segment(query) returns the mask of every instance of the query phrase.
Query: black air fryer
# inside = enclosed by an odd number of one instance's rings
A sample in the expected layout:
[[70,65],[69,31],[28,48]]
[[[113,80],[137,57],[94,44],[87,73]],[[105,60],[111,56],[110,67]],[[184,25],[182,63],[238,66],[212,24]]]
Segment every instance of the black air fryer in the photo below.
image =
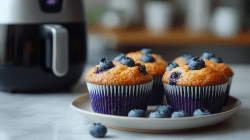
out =
[[67,90],[75,84],[81,76],[86,58],[86,24],[82,0],[5,0],[0,2],[0,90],[12,92],[46,92]]

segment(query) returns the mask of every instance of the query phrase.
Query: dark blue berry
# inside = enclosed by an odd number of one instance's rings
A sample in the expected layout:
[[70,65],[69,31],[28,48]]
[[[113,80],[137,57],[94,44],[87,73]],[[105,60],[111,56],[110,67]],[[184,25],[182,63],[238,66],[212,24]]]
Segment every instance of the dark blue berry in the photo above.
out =
[[96,71],[96,72],[93,73],[97,74],[107,71],[105,68],[99,67],[98,67]]
[[144,111],[140,109],[135,109],[131,110],[128,114],[128,117],[146,117],[146,115],[145,111]]
[[206,52],[205,51],[202,55],[203,58],[206,59],[210,59],[216,56],[212,53]]
[[175,68],[180,66],[178,64],[174,62],[169,62],[171,63],[168,63],[166,70],[166,71],[170,71]]
[[125,54],[124,53],[120,53],[120,54],[116,56],[113,60],[116,61],[121,61],[121,59],[125,57]]
[[167,116],[165,112],[157,111],[153,111],[155,112],[151,112],[149,115],[149,118],[166,118]]
[[205,67],[205,61],[199,57],[194,57],[190,59],[188,65],[189,65],[189,69],[192,70],[199,70]]
[[183,55],[179,57],[183,60],[189,61],[188,60],[192,58],[193,57],[189,54],[183,54]]
[[177,118],[184,117],[188,117],[189,115],[185,112],[182,110],[178,110],[180,111],[176,111],[172,113],[171,118]]
[[169,78],[168,78],[170,86],[171,85],[176,85],[177,82],[178,84],[180,77],[181,79],[181,72],[179,71],[175,71],[171,73]]
[[140,50],[142,51],[140,52],[145,53],[152,53],[152,49],[146,48],[144,48]]
[[206,109],[202,108],[203,109],[196,109],[193,114],[193,116],[200,116],[212,114]]
[[105,136],[107,132],[107,128],[103,125],[99,123],[97,124],[93,124],[90,128],[89,133],[94,137],[101,138],[99,137],[104,137]]
[[121,59],[121,64],[125,65],[129,67],[134,67],[135,65],[135,61],[131,58],[129,57],[125,57]]
[[[145,65],[139,65],[138,68],[140,73],[144,75],[147,75],[148,73],[146,70],[146,69]],[[138,64],[138,63],[137,62],[137,64]]]
[[218,63],[223,63],[223,62],[222,58],[211,58],[210,60],[215,62]]
[[155,60],[153,56],[151,55],[153,54],[147,53],[141,56],[141,61],[143,61],[145,63],[151,62],[155,62]]
[[104,68],[105,69],[109,69],[114,67],[114,65],[112,61],[110,59],[102,58],[100,62],[100,67]]
[[173,112],[173,110],[171,106],[169,105],[159,105],[156,109],[156,111],[165,112],[166,113],[166,117],[171,117],[171,116]]

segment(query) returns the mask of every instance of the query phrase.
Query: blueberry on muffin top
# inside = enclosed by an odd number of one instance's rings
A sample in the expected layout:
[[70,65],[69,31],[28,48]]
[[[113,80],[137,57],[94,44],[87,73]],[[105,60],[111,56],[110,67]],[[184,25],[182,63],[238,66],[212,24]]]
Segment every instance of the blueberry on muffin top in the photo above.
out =
[[175,68],[180,66],[178,64],[174,62],[169,62],[171,63],[168,63],[166,70],[166,71],[170,71]]
[[125,65],[129,67],[134,67],[135,66],[135,62],[132,58],[128,57],[123,57],[121,60],[121,64]]
[[94,73],[97,74],[107,71],[109,71],[107,70],[114,67],[114,64],[113,63],[110,59],[102,58],[99,64],[100,64],[100,68],[99,66]]
[[180,56],[180,58],[187,61],[193,57],[189,54],[182,54],[184,55]]
[[190,59],[188,63],[190,71],[191,70],[199,70],[205,67],[205,61],[199,57],[194,57]]
[[144,48],[140,50],[142,53],[152,53],[152,49],[146,48]]
[[223,62],[222,58],[214,58],[216,57],[210,59],[210,60],[215,62],[218,63],[223,63]]
[[202,55],[203,58],[206,59],[210,59],[216,56],[212,53],[208,52],[204,52]]
[[104,68],[105,69],[109,69],[114,67],[114,65],[112,61],[110,59],[102,58],[100,62],[100,67]]
[[156,61],[154,57],[153,58],[152,54],[148,53],[145,54],[141,56],[141,61],[143,61],[145,63],[151,62],[155,62]]
[[125,57],[125,54],[123,53],[118,54],[120,55],[114,56],[116,57],[112,60],[117,61],[121,61],[121,59]]

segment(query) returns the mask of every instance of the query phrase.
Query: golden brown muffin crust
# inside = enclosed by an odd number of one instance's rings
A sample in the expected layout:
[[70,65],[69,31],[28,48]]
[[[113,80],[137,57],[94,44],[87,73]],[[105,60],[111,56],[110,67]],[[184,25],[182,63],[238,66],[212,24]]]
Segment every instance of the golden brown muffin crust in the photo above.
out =
[[205,59],[202,60],[204,60],[206,65],[217,69],[222,72],[228,77],[232,77],[234,73],[233,72],[229,66],[227,64],[223,63],[217,63],[213,61]]
[[228,79],[223,73],[211,67],[207,66],[206,66],[200,70],[189,70],[189,66],[188,65],[184,65],[182,66],[174,68],[172,71],[166,71],[162,79],[163,82],[168,84],[170,83],[169,78],[172,72],[177,72],[175,71],[181,72],[181,77],[176,84],[176,85],[183,86],[208,86],[221,85],[227,83]]
[[120,62],[112,61],[114,64],[116,66],[102,73],[97,74],[93,73],[97,70],[97,68],[101,66],[97,65],[89,70],[86,75],[85,78],[86,81],[90,83],[102,85],[135,85],[147,83],[153,80],[153,77],[149,74],[143,75],[145,74],[140,73],[138,66],[133,67],[129,67],[121,64]]
[[130,57],[130,58],[134,59],[135,63],[140,63],[141,65],[145,65],[148,72],[153,76],[162,76],[165,72],[167,64],[167,62],[159,56],[155,54],[152,54],[152,55],[155,59],[156,61],[152,63],[153,62],[144,63],[144,62],[140,60],[142,55],[143,55],[145,54],[139,51],[135,52],[131,52],[127,54],[126,53],[126,57]]

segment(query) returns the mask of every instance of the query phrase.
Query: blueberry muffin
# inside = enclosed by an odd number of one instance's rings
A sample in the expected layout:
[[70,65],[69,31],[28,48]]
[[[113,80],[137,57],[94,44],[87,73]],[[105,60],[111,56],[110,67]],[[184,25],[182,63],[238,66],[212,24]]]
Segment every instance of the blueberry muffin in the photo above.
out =
[[210,60],[206,59],[204,59],[204,60],[207,66],[209,66],[215,68],[223,73],[228,77],[229,81],[227,85],[226,95],[225,97],[225,101],[224,105],[225,104],[229,101],[228,100],[230,93],[230,89],[232,81],[233,76],[234,74],[232,70],[227,64],[223,63],[223,60],[221,58],[217,58],[214,57],[210,58]]
[[167,67],[167,70],[163,76],[162,80],[165,88],[167,101],[169,105],[173,107],[174,111],[182,110],[186,112],[191,116],[196,109],[204,108],[208,110],[212,113],[216,113],[221,112],[224,102],[226,90],[228,79],[223,73],[213,68],[206,65],[204,60],[198,57],[194,57],[189,60],[188,65],[184,65],[180,66],[175,64]]
[[164,90],[163,85],[161,80],[166,68],[167,64],[167,62],[158,55],[156,54],[151,54],[152,50],[150,49],[143,49],[140,51],[127,53],[126,56],[134,59],[136,63],[139,63],[145,66],[148,72],[154,77],[154,81],[152,91],[150,94],[149,101],[149,105],[158,105],[162,103],[164,96]]
[[148,100],[149,94],[152,90],[153,78],[147,71],[145,65],[135,64],[133,59],[125,57],[120,61],[122,62],[117,61],[113,61],[104,58],[100,61],[100,65],[97,65],[89,70],[86,75],[85,78],[90,96],[92,107],[94,112],[105,114],[116,115],[127,116],[129,111],[133,109],[141,109],[146,111],[148,104]]

